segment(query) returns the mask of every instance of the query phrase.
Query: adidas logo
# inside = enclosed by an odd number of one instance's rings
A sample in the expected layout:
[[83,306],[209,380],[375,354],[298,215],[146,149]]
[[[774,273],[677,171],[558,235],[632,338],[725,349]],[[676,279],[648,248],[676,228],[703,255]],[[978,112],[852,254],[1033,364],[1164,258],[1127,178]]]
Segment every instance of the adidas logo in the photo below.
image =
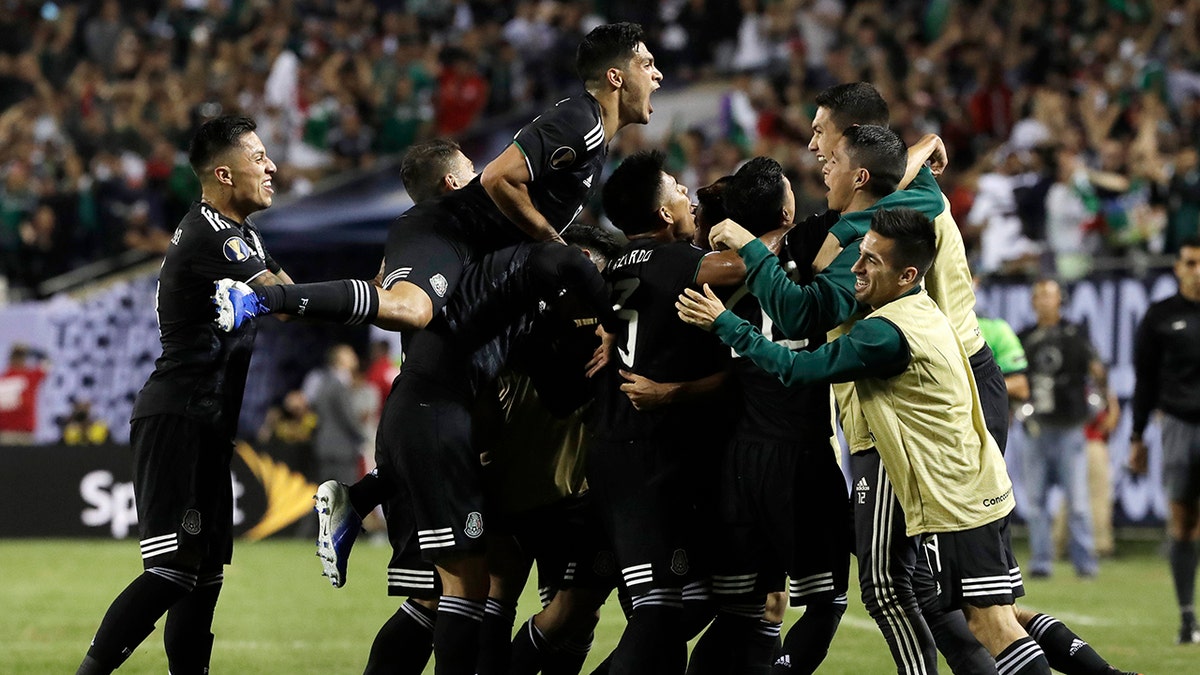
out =
[[774,665],[789,668],[791,667],[790,656],[791,655],[785,654],[775,661]]
[[1078,638],[1074,638],[1072,642],[1069,651],[1070,656],[1074,656],[1078,650],[1087,645],[1087,643]]
[[860,478],[855,487],[855,492],[868,492],[870,489],[869,485],[864,477],[860,477]]
[[593,180],[593,176],[589,175],[583,182],[583,183],[587,188],[591,188]]

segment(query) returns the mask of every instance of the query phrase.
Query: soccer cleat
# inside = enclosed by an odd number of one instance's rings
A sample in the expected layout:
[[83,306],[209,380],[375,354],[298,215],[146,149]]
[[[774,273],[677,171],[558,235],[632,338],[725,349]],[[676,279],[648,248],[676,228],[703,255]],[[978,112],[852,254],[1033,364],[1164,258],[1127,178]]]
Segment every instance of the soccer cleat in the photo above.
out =
[[348,558],[355,540],[361,529],[362,521],[351,505],[347,486],[334,480],[323,482],[317,489],[315,510],[318,518],[317,556],[322,560],[323,575],[329,578],[333,587],[339,588],[346,584]]
[[218,315],[215,323],[223,332],[229,332],[241,326],[246,320],[267,312],[250,286],[242,282],[226,278],[215,282],[215,291],[212,297]]

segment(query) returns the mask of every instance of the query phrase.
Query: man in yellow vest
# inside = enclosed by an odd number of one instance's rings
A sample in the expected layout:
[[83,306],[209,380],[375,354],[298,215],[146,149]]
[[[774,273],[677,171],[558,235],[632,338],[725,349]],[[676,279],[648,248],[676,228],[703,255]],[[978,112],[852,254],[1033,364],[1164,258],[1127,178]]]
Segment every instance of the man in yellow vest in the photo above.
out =
[[964,610],[971,630],[996,660],[999,674],[1051,673],[1043,652],[1016,620],[1014,601],[1024,593],[1008,539],[1008,519],[1013,508],[1012,487],[996,442],[987,431],[967,352],[949,322],[920,284],[936,252],[936,235],[929,219],[910,209],[876,210],[854,266],[856,300],[873,310],[844,335],[813,352],[794,352],[778,347],[726,310],[714,294],[691,291],[680,297],[680,318],[715,332],[736,351],[787,382],[853,382],[870,432],[905,512],[908,535],[921,537],[925,560],[938,583],[939,602]]

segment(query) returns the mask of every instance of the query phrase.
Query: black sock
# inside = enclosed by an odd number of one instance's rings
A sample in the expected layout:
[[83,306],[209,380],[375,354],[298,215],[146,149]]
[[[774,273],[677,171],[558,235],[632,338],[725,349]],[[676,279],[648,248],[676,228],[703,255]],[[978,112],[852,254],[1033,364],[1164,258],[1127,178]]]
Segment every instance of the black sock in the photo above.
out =
[[749,638],[742,646],[739,672],[748,675],[767,675],[771,672],[773,661],[772,656],[775,646],[779,639],[781,628],[781,624],[774,623],[760,618],[751,628]]
[[683,600],[684,620],[682,631],[685,641],[690,641],[700,634],[716,617],[719,606],[712,594],[710,582],[706,580],[688,583],[681,591],[681,596]]
[[1091,647],[1060,621],[1052,616],[1038,613],[1030,621],[1027,629],[1029,634],[1040,646],[1051,668],[1067,675],[1104,675],[1110,671],[1110,664]]
[[164,643],[170,675],[207,675],[214,637],[211,630],[215,609],[223,583],[223,574],[218,572],[200,575],[195,589],[173,605],[168,611],[164,629]]
[[434,624],[437,617],[437,613],[408,598],[380,629],[373,642],[364,675],[421,675],[433,651]]
[[954,610],[925,613],[925,617],[933,636],[938,649],[944,656],[953,673],[990,673],[995,671],[995,662],[987,650],[971,632],[962,611]]
[[641,601],[634,599],[634,607],[627,625],[613,654],[610,672],[614,675],[669,675],[682,673],[686,670],[687,650],[681,624],[685,621],[682,608],[667,601],[661,605],[659,600]]
[[480,630],[480,650],[476,671],[477,675],[503,675],[509,672],[511,657],[511,643],[516,611],[516,603],[505,602],[492,598],[488,598],[485,607],[485,613]]
[[395,486],[388,480],[380,476],[377,471],[371,471],[356,482],[348,487],[348,495],[352,507],[360,518],[364,517],[395,494]]
[[369,323],[377,317],[379,306],[378,292],[369,282],[358,280],[335,280],[315,283],[256,286],[254,290],[261,305],[271,313],[280,313],[317,320],[334,321],[353,325]]
[[531,617],[516,631],[511,644],[511,650],[510,671],[512,675],[533,675],[542,670],[549,650],[546,640]]
[[580,673],[590,651],[594,637],[594,633],[588,633],[587,635],[565,640],[546,656],[544,666],[542,670],[543,675],[576,675]]
[[435,675],[474,675],[480,649],[480,633],[485,611],[485,602],[458,597],[442,595],[439,601],[434,634]]
[[750,620],[720,610],[691,650],[686,673],[690,675],[704,675],[737,672],[735,665],[735,649],[749,639]]
[[807,606],[803,615],[788,631],[780,653],[774,661],[773,672],[796,675],[814,673],[827,655],[829,647],[847,607],[845,595],[826,603],[812,603]]
[[138,645],[153,631],[155,622],[174,604],[189,593],[195,582],[195,577],[177,583],[151,571],[145,571],[125,588],[110,605],[87,652],[90,659],[81,664],[79,672],[89,675],[111,672],[121,665]]
[[609,675],[612,666],[613,654],[615,653],[610,653],[591,673],[590,675]]
[[1014,642],[1005,648],[996,658],[996,664],[999,675],[1051,675],[1051,671],[1045,656],[1035,641],[1030,637],[1025,637]]
[[1192,615],[1188,617],[1184,616],[1185,622],[1189,617],[1194,623],[1194,594],[1198,555],[1196,542],[1185,540],[1171,539],[1169,550],[1169,560],[1178,604],[1182,613],[1186,612]]

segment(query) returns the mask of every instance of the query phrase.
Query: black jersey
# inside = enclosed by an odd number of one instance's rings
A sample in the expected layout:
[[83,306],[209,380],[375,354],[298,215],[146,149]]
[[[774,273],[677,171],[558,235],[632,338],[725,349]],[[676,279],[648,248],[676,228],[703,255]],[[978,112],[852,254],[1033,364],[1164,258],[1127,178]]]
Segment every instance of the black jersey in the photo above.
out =
[[135,401],[132,417],[137,418],[158,414],[179,414],[205,419],[214,424],[226,424],[231,434],[235,431],[256,329],[253,321],[228,334],[214,326],[215,311],[212,299],[215,282],[223,277],[248,282],[267,272],[268,257],[257,231],[249,220],[240,225],[203,203],[195,203],[175,231],[160,270],[156,300],[162,354],[155,363],[155,368]]
[[601,377],[591,420],[592,433],[605,440],[642,440],[676,437],[701,427],[707,418],[702,405],[670,406],[648,411],[637,411],[619,387],[623,383],[618,368],[664,383],[696,380],[719,372],[727,361],[729,351],[714,335],[679,319],[675,307],[678,296],[687,288],[695,288],[695,279],[706,251],[686,242],[663,243],[651,240],[636,240],[606,268],[605,274],[612,292],[612,302],[618,320],[616,334],[616,357]]
[[[601,174],[608,154],[599,104],[590,94],[584,94],[562,100],[521,129],[515,136],[513,141],[523,153],[531,178],[528,188],[532,203],[558,232],[564,231],[579,214],[600,184]],[[462,189],[449,194],[444,198],[450,208],[456,211],[469,226],[488,225],[500,222],[509,228],[514,227],[499,211],[477,178]]]
[[1134,345],[1134,365],[1136,381],[1132,403],[1133,413],[1133,432],[1140,434],[1144,429],[1152,411],[1156,408],[1177,418],[1192,424],[1200,424],[1200,305],[1177,294],[1171,297],[1151,305],[1139,326]]
[[404,368],[416,371],[472,396],[484,385],[492,381],[507,360],[514,342],[530,330],[532,320],[546,304],[568,293],[606,318],[606,323],[616,323],[608,303],[607,286],[592,262],[578,249],[551,242],[528,242],[491,252],[466,270],[458,291],[440,314],[423,330],[407,335]]
[[[735,433],[739,438],[788,442],[815,440],[823,442],[832,434],[829,387],[825,384],[788,386],[734,351],[732,369],[743,393],[743,408]],[[810,217],[790,230],[783,238],[778,260],[788,271],[792,281],[803,284],[813,280],[812,263],[831,225],[839,217],[835,211]],[[769,338],[794,350],[812,351],[826,342],[824,333],[807,336],[788,336],[763,313],[757,300],[742,285],[726,303],[733,313],[748,321]]]

